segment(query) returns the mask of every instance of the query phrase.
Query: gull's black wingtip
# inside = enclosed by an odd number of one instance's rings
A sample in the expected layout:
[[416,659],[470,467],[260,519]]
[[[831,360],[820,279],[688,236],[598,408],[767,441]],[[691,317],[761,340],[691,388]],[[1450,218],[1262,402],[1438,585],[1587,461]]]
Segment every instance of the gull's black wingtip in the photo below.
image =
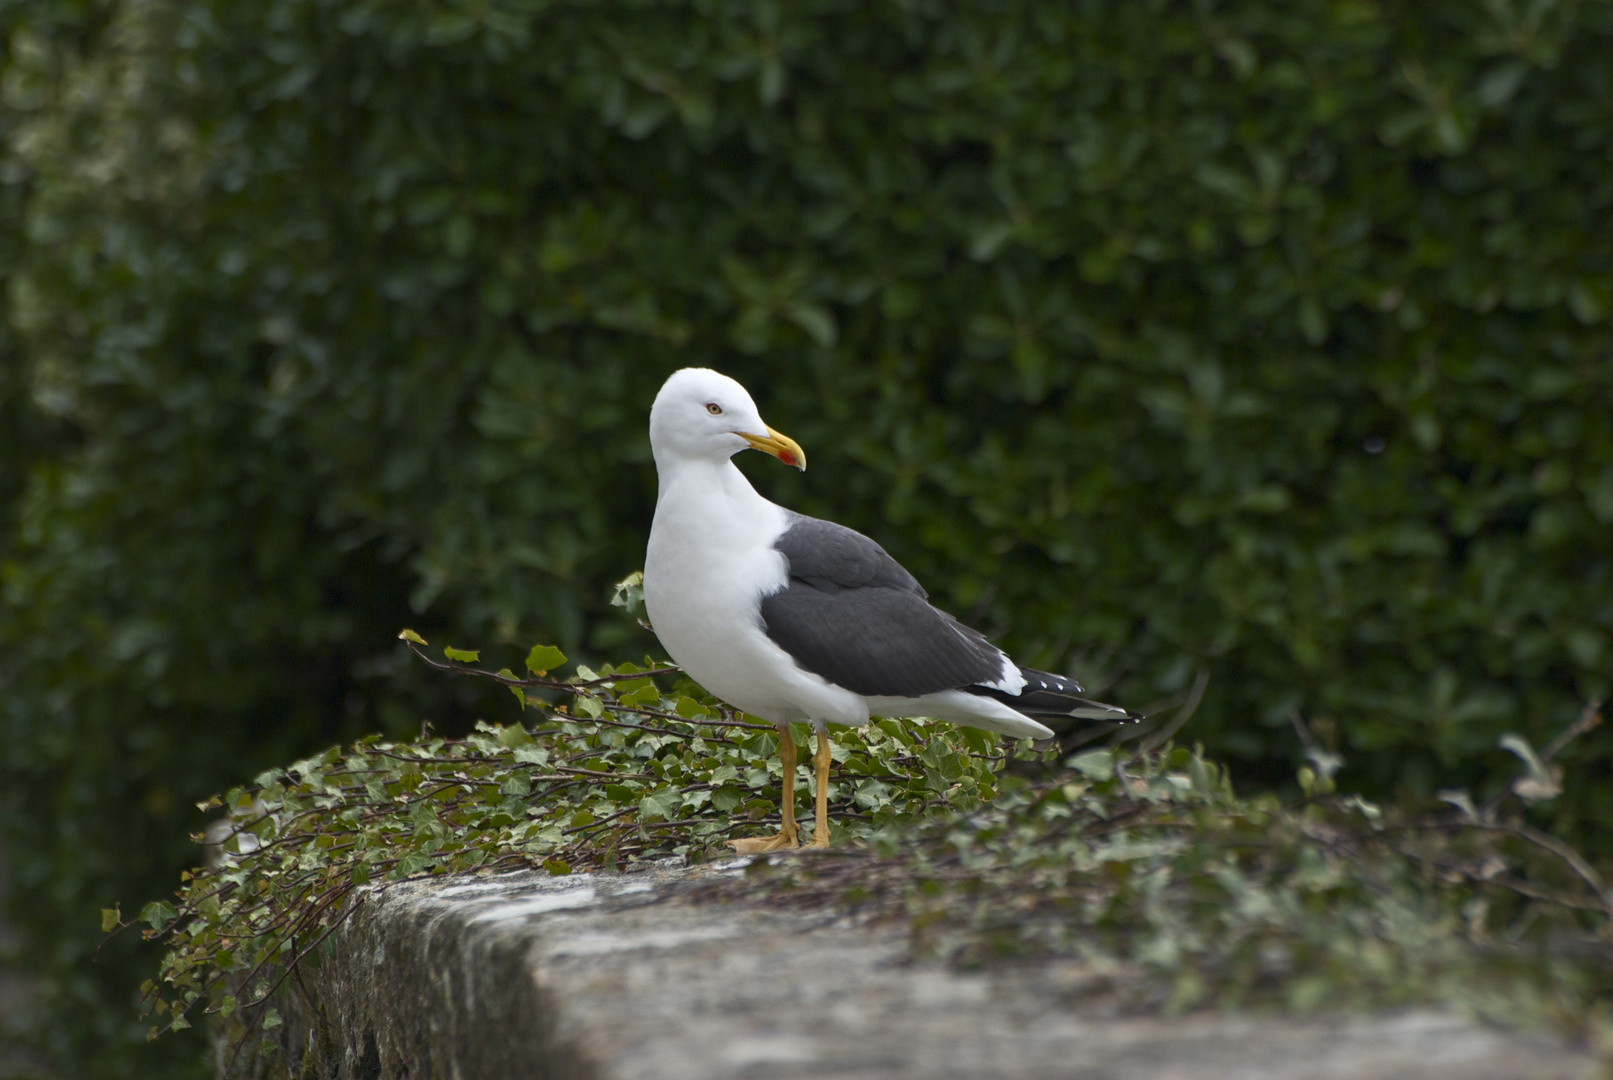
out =
[[965,688],[969,692],[993,698],[1025,715],[1038,720],[1067,719],[1102,722],[1126,725],[1140,722],[1147,717],[1119,706],[1084,697],[1084,688],[1072,678],[1033,669],[1020,669],[1026,684],[1019,694],[1013,694],[992,687],[974,686]]

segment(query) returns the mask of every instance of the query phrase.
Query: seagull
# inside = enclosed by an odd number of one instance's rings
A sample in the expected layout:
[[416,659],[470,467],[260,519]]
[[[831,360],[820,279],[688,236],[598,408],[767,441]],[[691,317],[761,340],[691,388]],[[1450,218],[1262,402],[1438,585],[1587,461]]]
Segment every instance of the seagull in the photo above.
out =
[[783,771],[781,829],[772,837],[728,841],[742,854],[792,849],[801,845],[794,814],[795,746],[788,723],[809,722],[815,735],[815,822],[809,846],[829,846],[827,795],[830,747],[827,725],[865,726],[872,717],[933,718],[1021,738],[1051,738],[1054,732],[1038,719],[1072,718],[1123,723],[1142,719],[1124,708],[1087,699],[1072,678],[1021,667],[982,635],[930,604],[920,583],[875,541],[847,527],[790,511],[760,496],[730,459],[741,451],[754,448],[804,472],[806,457],[798,443],[766,425],[742,384],[711,369],[685,368],[667,378],[650,412],[650,441],[660,484],[643,575],[644,600],[653,630],[673,661],[714,696],[777,727]]

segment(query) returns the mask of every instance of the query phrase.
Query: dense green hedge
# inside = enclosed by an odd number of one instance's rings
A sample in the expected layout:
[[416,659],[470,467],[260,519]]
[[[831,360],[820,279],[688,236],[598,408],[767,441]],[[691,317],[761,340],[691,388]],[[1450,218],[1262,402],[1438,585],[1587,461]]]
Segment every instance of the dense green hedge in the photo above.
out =
[[[1542,740],[1613,683],[1613,63],[1613,2],[1149,2],[655,3],[22,0],[6,6],[0,249],[8,292],[0,404],[5,615],[0,627],[0,777],[12,873],[59,1060],[86,1076],[143,1068],[120,1050],[123,959],[85,967],[100,905],[161,894],[187,852],[188,801],[341,735],[465,719],[503,704],[435,697],[394,672],[396,627],[513,645],[556,639],[576,656],[654,648],[606,605],[606,583],[639,566],[655,486],[643,423],[655,387],[676,366],[709,363],[749,383],[772,424],[803,442],[810,473],[745,463],[766,493],[870,532],[913,569],[940,602],[1036,664],[1073,669],[1137,708],[1181,692],[1201,668],[1212,678],[1194,733],[1255,781],[1295,755],[1288,713],[1333,719],[1352,788],[1485,784],[1508,729]],[[1587,738],[1554,823],[1610,850],[1612,737]]]

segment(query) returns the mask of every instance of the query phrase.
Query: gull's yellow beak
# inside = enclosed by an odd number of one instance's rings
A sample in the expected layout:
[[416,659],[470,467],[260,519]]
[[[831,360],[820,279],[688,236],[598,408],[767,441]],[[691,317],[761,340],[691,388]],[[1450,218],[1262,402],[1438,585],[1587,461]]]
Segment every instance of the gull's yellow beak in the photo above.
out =
[[740,432],[735,432],[753,447],[775,457],[785,464],[804,471],[806,467],[805,455],[798,444],[792,439],[768,427],[766,437]]

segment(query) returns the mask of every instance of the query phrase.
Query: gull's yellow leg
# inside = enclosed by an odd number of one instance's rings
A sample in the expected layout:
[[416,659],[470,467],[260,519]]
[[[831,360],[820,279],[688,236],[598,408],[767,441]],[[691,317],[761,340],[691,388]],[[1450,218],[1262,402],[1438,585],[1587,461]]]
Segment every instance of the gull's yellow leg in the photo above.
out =
[[794,849],[799,846],[798,833],[794,815],[794,797],[793,792],[797,763],[796,748],[788,724],[778,724],[777,728],[780,740],[780,756],[783,769],[781,814],[782,820],[780,832],[771,837],[730,840],[726,842],[739,854],[752,854]]
[[815,778],[815,823],[813,836],[808,846],[815,848],[829,848],[829,834],[827,794],[828,777],[831,760],[829,736],[826,725],[816,727]]

